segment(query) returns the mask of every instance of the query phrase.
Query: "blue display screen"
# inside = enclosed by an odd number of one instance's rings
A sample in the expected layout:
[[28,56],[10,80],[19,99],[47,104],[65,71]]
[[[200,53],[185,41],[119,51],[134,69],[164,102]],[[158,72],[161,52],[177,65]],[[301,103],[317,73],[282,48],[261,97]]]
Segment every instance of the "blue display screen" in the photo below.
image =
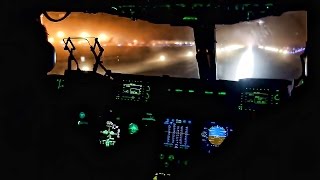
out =
[[164,122],[165,129],[164,132],[165,137],[164,138],[164,146],[169,148],[180,149],[189,149],[190,147],[190,133],[192,122],[191,120],[179,119],[171,118],[167,118]]
[[228,123],[219,123],[212,121],[207,121],[204,125],[204,126],[201,133],[201,137],[202,149],[208,153],[212,153],[214,150],[214,149],[219,147],[233,130]]

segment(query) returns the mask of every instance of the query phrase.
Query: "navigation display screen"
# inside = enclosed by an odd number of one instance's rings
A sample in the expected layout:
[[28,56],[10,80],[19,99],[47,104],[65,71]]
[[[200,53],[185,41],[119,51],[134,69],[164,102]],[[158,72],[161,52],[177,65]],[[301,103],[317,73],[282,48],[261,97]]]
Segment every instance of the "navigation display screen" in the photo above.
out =
[[167,118],[164,122],[164,128],[165,126],[164,135],[165,135],[164,140],[164,146],[169,148],[180,149],[189,149],[190,147],[190,133],[192,122],[191,120],[169,118]]
[[121,86],[116,97],[117,100],[125,101],[142,102],[149,102],[150,98],[150,93],[151,89],[150,85],[146,82],[141,81],[137,80],[122,80]]
[[278,105],[280,101],[280,94],[279,90],[274,90],[263,88],[245,88],[245,91],[241,93],[240,101],[240,105],[238,107],[239,110],[242,111],[254,111],[258,110],[267,106],[274,105]]

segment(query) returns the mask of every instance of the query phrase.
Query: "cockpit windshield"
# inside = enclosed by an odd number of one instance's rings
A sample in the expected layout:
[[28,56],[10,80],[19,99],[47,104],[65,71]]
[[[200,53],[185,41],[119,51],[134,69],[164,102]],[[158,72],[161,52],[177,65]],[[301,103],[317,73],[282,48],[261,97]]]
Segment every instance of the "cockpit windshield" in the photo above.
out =
[[[113,72],[158,76],[167,75],[174,77],[195,78],[199,78],[198,67],[196,57],[196,51],[192,27],[182,27],[172,26],[165,24],[154,24],[140,20],[134,21],[130,19],[106,14],[95,14],[73,13],[65,20],[57,23],[51,22],[45,18],[42,18],[43,24],[47,27],[49,35],[49,41],[55,46],[57,53],[57,64],[50,74],[63,74],[67,67],[68,52],[64,50],[63,38],[74,37],[80,37],[72,40],[76,48],[74,55],[78,62],[81,70],[91,71],[94,63],[94,57],[90,51],[89,43],[93,44],[94,38],[90,37],[97,37],[100,43],[104,49],[104,53],[101,59],[105,67]],[[217,78],[223,80],[228,80],[235,81],[242,78],[252,78],[285,79],[291,80],[300,76],[302,71],[300,60],[300,55],[304,50],[307,37],[306,24],[306,12],[289,12],[279,16],[267,17],[262,19],[230,25],[216,25],[216,32],[217,44],[216,48],[217,66]],[[49,13],[53,17],[61,17],[65,13]],[[102,69],[97,72],[103,73]]]

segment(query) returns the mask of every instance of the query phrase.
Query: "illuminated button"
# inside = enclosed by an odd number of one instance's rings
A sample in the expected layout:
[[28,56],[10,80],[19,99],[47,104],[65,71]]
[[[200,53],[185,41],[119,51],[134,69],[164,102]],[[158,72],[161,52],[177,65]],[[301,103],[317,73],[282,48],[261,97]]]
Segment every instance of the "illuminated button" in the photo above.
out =
[[280,99],[279,94],[278,94],[274,96],[274,100],[279,101]]
[[87,115],[83,112],[81,112],[80,111],[79,116],[80,119],[84,119],[86,116]]
[[130,123],[129,126],[129,133],[132,134],[136,134],[139,130],[138,125],[134,123]]
[[205,94],[212,95],[214,93],[211,91],[205,91]]
[[160,159],[163,160],[165,158],[164,154],[160,154]]
[[169,167],[169,163],[167,162],[165,162],[164,165],[166,168]]
[[169,161],[173,161],[174,159],[174,155],[169,155],[168,158]]

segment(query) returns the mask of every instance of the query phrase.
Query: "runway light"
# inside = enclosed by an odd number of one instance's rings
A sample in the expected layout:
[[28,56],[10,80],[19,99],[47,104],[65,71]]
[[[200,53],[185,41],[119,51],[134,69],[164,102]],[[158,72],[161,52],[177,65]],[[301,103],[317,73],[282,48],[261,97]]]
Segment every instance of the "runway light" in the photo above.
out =
[[166,59],[166,57],[162,55],[161,55],[159,59],[161,61],[165,61]]
[[221,48],[216,48],[216,51],[217,53],[228,52],[234,51],[245,47],[242,45],[228,45],[230,46],[226,46]]
[[274,47],[265,47],[265,51],[266,50],[274,52],[279,52],[279,49],[278,49]]
[[283,55],[289,54],[291,53],[287,50],[281,49],[275,47],[267,46],[258,46],[259,49],[261,49],[272,52],[276,53],[285,54]]
[[99,38],[100,41],[107,41],[108,37],[107,35],[102,33],[103,34],[100,34],[98,38]]
[[81,62],[85,62],[85,57],[83,56],[80,57]]
[[63,38],[65,35],[66,34],[62,31],[58,31],[57,34],[58,39],[59,38]]
[[260,25],[264,24],[264,21],[263,20],[259,20],[256,22]]
[[84,71],[90,71],[90,68],[87,66],[83,66],[82,69]]
[[85,38],[91,36],[86,32],[82,32],[80,35],[80,37]]
[[254,57],[252,49],[252,46],[249,46],[248,48],[242,56],[238,65],[236,75],[236,80],[248,78],[251,78],[253,76],[254,66]]
[[54,39],[55,38],[51,37],[49,39],[48,37],[48,41],[51,43],[54,43]]
[[283,50],[282,53],[285,54],[289,54],[289,51],[285,50]]
[[187,56],[190,57],[194,56],[192,51],[188,51],[190,52],[187,52]]
[[240,49],[244,47],[243,45],[232,45],[225,47],[225,50],[228,51],[232,51]]

